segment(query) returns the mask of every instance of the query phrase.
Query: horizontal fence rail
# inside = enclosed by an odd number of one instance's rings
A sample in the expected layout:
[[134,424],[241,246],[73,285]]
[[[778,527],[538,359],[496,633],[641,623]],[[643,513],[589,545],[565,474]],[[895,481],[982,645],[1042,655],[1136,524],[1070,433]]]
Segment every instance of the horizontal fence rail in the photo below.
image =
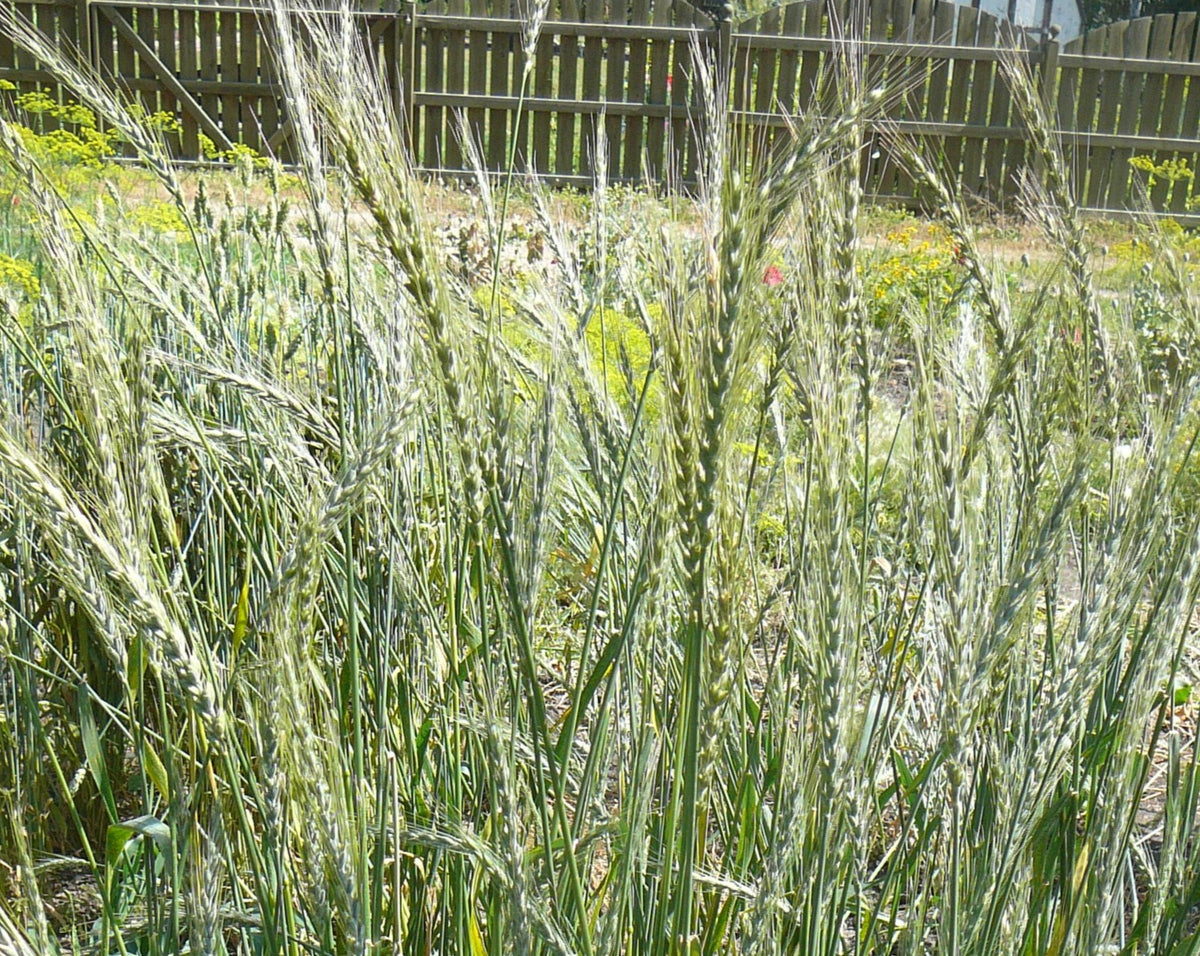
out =
[[[427,4],[382,0],[353,9],[362,38],[377,62],[419,168],[457,175],[467,167],[462,136],[472,136],[489,171],[530,168],[548,180],[585,185],[594,178],[601,154],[611,181],[691,183],[702,160],[695,56],[729,56],[731,120],[767,146],[787,135],[792,116],[837,109],[830,97],[836,62],[852,36],[868,83],[888,90],[883,117],[868,125],[863,174],[867,194],[916,204],[920,191],[889,153],[886,132],[911,137],[954,177],[963,191],[1006,209],[1013,204],[1030,137],[1012,97],[1005,60],[1025,70],[1051,109],[1079,206],[1118,213],[1140,210],[1148,198],[1155,210],[1200,224],[1200,189],[1190,175],[1200,160],[1200,56],[1194,12],[1112,24],[1061,47],[1054,39],[1027,35],[970,6],[930,0],[872,0],[852,8],[825,0],[791,3],[737,24],[718,23],[683,0],[635,0],[616,6],[600,0],[557,0],[533,45],[526,50],[523,21],[497,0],[436,0]],[[168,0],[33,0],[14,7],[63,48],[74,47],[105,77],[151,112],[173,114],[180,123],[171,145],[180,157],[195,158],[239,144],[288,160],[292,128],[273,56],[272,15],[259,0],[181,3]],[[0,35],[0,78],[16,86],[9,98],[36,91],[69,99],[50,71]],[[330,12],[332,4],[308,3],[296,13]]]

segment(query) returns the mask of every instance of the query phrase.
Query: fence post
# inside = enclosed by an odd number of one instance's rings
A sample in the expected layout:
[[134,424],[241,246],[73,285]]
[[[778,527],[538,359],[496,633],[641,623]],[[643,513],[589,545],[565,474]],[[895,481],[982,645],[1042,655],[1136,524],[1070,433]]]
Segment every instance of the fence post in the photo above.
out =
[[1049,118],[1053,121],[1055,117],[1058,81],[1058,61],[1060,45],[1056,37],[1047,37],[1042,43],[1042,57],[1039,90]]
[[417,5],[415,0],[405,0],[399,7],[397,28],[399,32],[396,54],[398,61],[395,67],[396,73],[393,92],[395,109],[402,124],[402,135],[410,154],[411,160],[415,165],[420,165],[420,158],[417,154],[417,145],[413,136],[415,113],[415,78],[417,23]]
[[[1037,93],[1041,98],[1047,119],[1054,127],[1058,127],[1057,109],[1058,69],[1059,43],[1055,36],[1047,35],[1042,41],[1040,71],[1037,80]],[[1044,180],[1046,172],[1046,162],[1040,151],[1034,154],[1034,171],[1039,181]]]
[[90,0],[75,0],[76,14],[76,35],[73,39],[83,60],[93,69],[98,66],[93,40],[93,28],[91,4]]

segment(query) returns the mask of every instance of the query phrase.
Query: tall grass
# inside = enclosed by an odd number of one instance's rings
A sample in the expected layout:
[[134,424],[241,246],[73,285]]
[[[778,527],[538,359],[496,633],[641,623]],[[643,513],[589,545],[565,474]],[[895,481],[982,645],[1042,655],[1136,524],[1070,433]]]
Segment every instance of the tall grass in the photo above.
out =
[[[275,177],[232,185],[225,201],[187,193],[151,137],[131,133],[187,228],[178,246],[153,248],[122,222],[79,217],[17,136],[0,136],[0,156],[30,204],[49,277],[40,300],[2,316],[0,477],[2,856],[9,885],[0,910],[0,943],[14,953],[848,953],[1197,953],[1197,780],[1193,741],[1173,723],[1197,593],[1198,517],[1183,488],[1194,464],[1194,381],[1148,388],[1122,310],[1099,305],[1049,137],[1037,138],[1050,188],[1030,178],[1030,205],[1059,259],[1018,291],[980,251],[961,197],[925,154],[908,148],[911,171],[929,184],[967,265],[956,291],[877,329],[862,294],[857,156],[876,104],[846,50],[838,119],[800,118],[788,145],[766,156],[721,122],[719,70],[710,85],[706,178],[686,222],[666,206],[629,233],[599,192],[588,229],[565,229],[533,186],[557,266],[511,284],[498,265],[508,219],[482,176],[495,268],[489,288],[472,287],[447,269],[401,138],[349,26],[310,19],[301,43],[280,3],[276,33],[300,151],[301,211],[290,213]],[[109,113],[120,104],[3,9],[0,25]],[[67,867],[80,874],[73,919],[51,876]],[[1196,315],[1186,282],[1172,286],[1181,315]],[[895,385],[900,340],[913,360],[911,376]],[[1017,99],[1035,123],[1038,103],[1028,89]]]

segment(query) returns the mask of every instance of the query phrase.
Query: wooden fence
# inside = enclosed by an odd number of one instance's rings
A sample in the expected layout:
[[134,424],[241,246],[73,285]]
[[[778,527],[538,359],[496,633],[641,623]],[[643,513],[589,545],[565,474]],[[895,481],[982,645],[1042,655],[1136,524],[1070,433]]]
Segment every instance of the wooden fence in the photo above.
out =
[[[459,173],[465,164],[458,133],[460,119],[492,169],[504,169],[512,156],[552,180],[583,185],[592,181],[602,141],[610,181],[691,181],[699,163],[699,138],[692,122],[694,56],[720,51],[732,58],[732,119],[769,139],[785,126],[787,114],[822,108],[818,96],[846,37],[854,37],[870,83],[888,85],[887,122],[943,158],[968,192],[1004,208],[1013,202],[1015,174],[1025,160],[1027,135],[999,61],[1014,48],[1057,113],[1058,129],[1081,206],[1117,212],[1139,208],[1146,187],[1155,208],[1198,223],[1190,177],[1150,179],[1128,162],[1135,156],[1195,169],[1200,158],[1200,53],[1194,12],[1117,23],[1065,45],[1018,35],[986,13],[944,0],[865,0],[848,9],[842,0],[803,0],[736,24],[718,24],[683,0],[555,0],[535,44],[528,51],[518,10],[500,0],[438,0],[419,4],[382,0],[393,6],[355,6],[364,38],[383,63],[419,166],[432,171]],[[270,14],[254,0],[26,0],[14,6],[58,43],[76,45],[106,77],[138,98],[146,110],[174,112],[183,123],[176,147],[182,156],[198,156],[205,136],[221,149],[234,142],[288,158],[290,126],[272,58]],[[874,132],[865,153],[864,185],[870,195],[912,201],[915,189]],[[0,35],[0,76],[24,91],[55,88],[53,77]],[[517,109],[527,65],[524,109]]]

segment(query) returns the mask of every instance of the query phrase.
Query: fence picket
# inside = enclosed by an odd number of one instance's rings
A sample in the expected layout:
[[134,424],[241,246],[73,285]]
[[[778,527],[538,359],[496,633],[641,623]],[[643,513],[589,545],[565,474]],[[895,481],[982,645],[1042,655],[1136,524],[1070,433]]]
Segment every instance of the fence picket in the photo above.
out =
[[[647,102],[651,107],[666,107],[668,100],[668,79],[671,67],[671,42],[656,31],[649,47],[649,86]],[[661,181],[666,171],[664,164],[666,115],[653,110],[647,116],[646,151],[646,175],[653,181]],[[663,0],[653,0],[653,26],[664,27],[670,23],[669,4]]]
[[[925,115],[931,122],[945,122],[947,118],[947,90],[950,73],[950,59],[944,55],[932,59],[925,110]],[[936,10],[931,41],[935,44],[950,44],[954,43],[956,21],[955,14],[959,5],[952,3],[939,3]],[[935,139],[927,139],[925,143],[926,150],[943,157],[946,153],[946,137],[942,136]]]
[[[583,41],[583,57],[582,96],[583,100],[600,101],[600,96],[604,51],[604,45],[601,36],[589,35]],[[581,171],[590,178],[595,174],[596,153],[603,121],[598,113],[584,118],[580,161]],[[586,0],[585,16],[588,23],[598,23],[603,21],[605,10],[604,0]]]
[[[509,130],[510,110],[492,107],[489,111],[488,122],[487,165],[491,171],[503,171],[508,161],[509,147]],[[493,30],[491,34],[491,48],[489,94],[493,97],[507,95],[509,91],[510,49],[514,35]],[[429,89],[427,78],[422,75],[420,90]]]
[[[802,113],[812,108],[815,101],[820,79],[823,54],[820,50],[804,50],[801,54],[799,85],[795,107],[796,112]],[[825,35],[829,25],[823,0],[809,0],[804,6],[804,16],[803,35],[809,37]],[[788,18],[787,23],[793,22]]]
[[[1164,100],[1164,123],[1159,135],[1172,138],[1189,127],[1195,132],[1200,114],[1200,81],[1172,74],[1168,77]],[[1200,50],[1193,54],[1198,18],[1196,12],[1186,12],[1177,15],[1170,59],[1183,63],[1200,59]],[[1165,197],[1161,206],[1156,204],[1154,208],[1166,208],[1175,213],[1185,213],[1192,190],[1192,183],[1185,179],[1169,185],[1169,198]],[[1173,158],[1186,160],[1195,172],[1200,147],[1198,143],[1197,150],[1189,154],[1174,153]],[[1190,92],[1189,103],[1185,105],[1185,87]],[[1200,196],[1200,189],[1196,189],[1196,194]]]
[[[642,154],[647,121],[641,116],[632,115],[626,117],[625,138],[621,168],[623,176],[630,181],[638,181],[643,177]],[[635,37],[630,40],[628,46],[628,83],[627,96],[629,103],[644,104],[646,100],[647,66],[648,44],[644,38]],[[630,6],[630,23],[635,24],[648,24],[650,20],[650,0],[633,0]]]
[[[466,30],[443,31],[444,57],[443,88],[446,93],[457,94],[465,93]],[[439,166],[451,169],[463,169],[463,154],[460,137],[460,112],[465,117],[465,110],[445,110],[444,126],[441,136],[442,146]],[[447,15],[465,17],[466,7],[464,0],[448,0]]]

